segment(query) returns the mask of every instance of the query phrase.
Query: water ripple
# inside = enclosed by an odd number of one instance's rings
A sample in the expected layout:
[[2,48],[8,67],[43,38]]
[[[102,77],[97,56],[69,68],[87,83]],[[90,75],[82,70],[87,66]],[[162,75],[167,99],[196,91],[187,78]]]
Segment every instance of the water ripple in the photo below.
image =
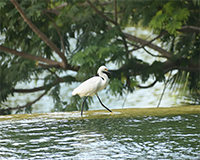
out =
[[112,119],[85,120],[84,122],[80,121],[61,119],[57,120],[44,118],[27,120],[9,121],[0,122],[0,159],[90,159],[169,159],[199,159],[200,151],[199,115],[183,115],[180,116],[152,117],[154,116],[144,117]]

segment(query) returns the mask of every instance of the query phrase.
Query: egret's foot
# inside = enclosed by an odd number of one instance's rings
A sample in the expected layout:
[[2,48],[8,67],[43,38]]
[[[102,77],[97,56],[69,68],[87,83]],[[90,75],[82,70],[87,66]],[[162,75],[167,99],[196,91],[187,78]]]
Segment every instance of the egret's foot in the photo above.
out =
[[113,114],[112,110],[111,112],[110,112],[112,116]]

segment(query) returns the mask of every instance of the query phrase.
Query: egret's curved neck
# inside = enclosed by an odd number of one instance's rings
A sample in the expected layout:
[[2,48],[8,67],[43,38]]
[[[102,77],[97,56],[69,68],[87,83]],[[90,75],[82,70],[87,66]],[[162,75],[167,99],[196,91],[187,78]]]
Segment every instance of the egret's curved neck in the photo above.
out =
[[107,75],[105,73],[101,72],[100,71],[99,76],[103,78],[103,80],[108,81],[109,80]]

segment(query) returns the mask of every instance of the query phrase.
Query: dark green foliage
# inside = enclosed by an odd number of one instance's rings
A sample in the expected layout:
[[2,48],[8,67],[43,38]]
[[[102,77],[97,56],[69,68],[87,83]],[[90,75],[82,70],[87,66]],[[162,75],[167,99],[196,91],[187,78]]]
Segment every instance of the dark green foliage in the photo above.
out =
[[162,6],[160,6],[161,8],[152,19],[150,22],[150,26],[156,29],[163,29],[163,28],[167,30],[170,34],[177,34],[176,30],[181,28],[183,24],[182,23],[186,22],[190,14],[187,8],[183,8],[188,4],[184,5],[184,3],[176,1],[171,1],[169,2],[168,2]]
[[[177,70],[171,79],[172,86],[180,86],[184,84],[186,91],[190,91],[191,94],[198,98],[200,85],[199,74],[199,47],[200,39],[199,0],[187,1],[175,1],[171,0],[161,1],[115,0],[117,1],[92,1],[92,6],[86,1],[75,0],[63,1],[52,0],[48,1],[34,0],[32,1],[17,1],[27,17],[34,26],[30,27],[24,19],[11,1],[0,1],[0,45],[7,48],[12,49],[12,52],[0,47],[0,111],[9,107],[4,104],[7,101],[9,96],[13,96],[15,92],[24,93],[41,91],[46,92],[53,98],[54,104],[54,111],[63,111],[80,110],[82,100],[76,96],[67,101],[61,98],[61,83],[70,84],[74,82],[82,81],[96,74],[97,69],[102,65],[110,63],[114,64],[118,69],[114,70],[117,75],[116,77],[110,76],[110,85],[108,91],[115,95],[120,94],[122,97],[126,90],[133,92],[138,83],[135,76],[140,76],[142,82],[148,81],[150,77],[160,82],[166,82],[165,75],[172,70]],[[152,46],[153,42],[136,37],[130,33],[128,37],[123,30],[127,27],[137,26],[151,30],[156,35],[162,34],[159,39],[162,46]],[[152,49],[158,52],[158,56],[164,56],[165,58],[157,58],[150,64],[133,56],[137,49],[143,50],[144,45],[146,50]],[[34,80],[37,84],[37,80],[43,80],[43,85],[28,90],[22,89],[16,89],[16,85],[20,83],[28,83]],[[45,36],[34,32],[35,27],[49,39],[45,41],[40,38]],[[64,62],[63,58],[59,53],[52,49],[56,47],[62,52],[68,63]],[[32,106],[26,105],[26,112],[31,112]],[[85,108],[87,110],[92,99],[89,99],[89,104],[86,101]],[[53,47],[48,45],[49,40],[55,45]],[[20,56],[15,54],[14,50],[20,52]],[[33,57],[24,58],[24,55],[29,55]],[[153,57],[156,53],[147,53]],[[53,60],[49,63],[43,60]],[[11,113],[8,109],[4,113]],[[144,51],[142,54],[147,55]],[[116,8],[114,7],[116,2]]]

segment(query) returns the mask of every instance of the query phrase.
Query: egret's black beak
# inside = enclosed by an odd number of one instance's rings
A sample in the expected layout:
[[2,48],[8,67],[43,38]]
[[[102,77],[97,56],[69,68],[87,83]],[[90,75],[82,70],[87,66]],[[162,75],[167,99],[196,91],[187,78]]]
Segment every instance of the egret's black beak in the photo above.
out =
[[107,70],[107,72],[114,75],[115,76],[117,75],[109,70]]

